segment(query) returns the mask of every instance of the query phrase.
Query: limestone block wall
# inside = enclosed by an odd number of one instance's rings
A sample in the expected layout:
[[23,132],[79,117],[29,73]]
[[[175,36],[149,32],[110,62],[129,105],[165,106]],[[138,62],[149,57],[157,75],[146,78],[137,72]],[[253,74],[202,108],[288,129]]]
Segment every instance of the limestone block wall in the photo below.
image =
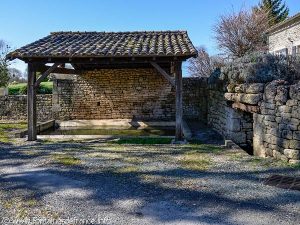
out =
[[236,143],[247,150],[251,151],[252,147],[253,139],[253,117],[251,113],[245,112],[241,110],[234,109],[227,101],[224,97],[226,91],[225,86],[218,87],[215,85],[210,85],[208,97],[208,125],[214,129],[227,139],[233,140]]
[[[37,95],[38,120],[42,121],[54,118],[60,120],[83,119],[95,119],[126,118],[148,120],[175,120],[175,91],[164,78],[153,69],[128,69],[124,70],[118,70],[86,71],[79,75],[62,75],[56,74],[52,76],[54,78],[53,95]],[[207,80],[199,78],[183,78],[183,111],[185,119],[199,119],[206,123],[207,119]],[[27,120],[27,98],[25,94],[20,96],[4,96],[0,97],[0,120]]]
[[300,159],[300,82],[296,82],[291,84],[283,80],[276,80],[266,84],[237,85],[233,87],[229,85],[227,92],[224,96],[226,100],[230,102],[231,106],[235,109],[253,114],[253,151],[255,155],[266,157],[273,157],[277,159],[281,159],[293,163],[298,163]]
[[[0,96],[0,120],[27,120],[27,96],[25,95],[20,95],[16,96]],[[37,95],[37,115],[38,121],[45,121],[51,119],[52,119],[52,95]]]
[[193,78],[189,77],[187,78],[183,78],[183,115],[185,119],[190,119],[199,120],[205,123],[207,123],[207,107],[208,103],[207,99],[208,95],[207,82],[207,78]]
[[293,163],[300,162],[300,82],[290,85],[283,81],[274,81],[266,85],[263,98],[259,105],[260,109],[260,113],[254,114],[254,151],[256,155],[274,157],[274,158],[292,162]]
[[165,79],[165,78],[154,69],[105,69],[82,71],[80,75],[72,76],[72,78],[55,80],[53,96],[53,106],[55,119],[71,120],[76,119],[118,119],[122,118],[131,119],[154,120],[174,120],[175,116],[175,90]]

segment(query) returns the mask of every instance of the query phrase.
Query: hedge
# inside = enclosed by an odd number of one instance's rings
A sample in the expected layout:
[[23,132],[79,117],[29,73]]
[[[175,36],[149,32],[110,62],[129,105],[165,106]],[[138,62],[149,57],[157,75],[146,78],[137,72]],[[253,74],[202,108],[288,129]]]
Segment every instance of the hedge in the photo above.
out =
[[[18,84],[14,84],[8,85],[8,89],[9,95],[26,95],[27,93],[27,84],[25,83],[20,83]],[[39,94],[52,94],[53,84],[53,82],[41,82],[41,83],[37,92]]]

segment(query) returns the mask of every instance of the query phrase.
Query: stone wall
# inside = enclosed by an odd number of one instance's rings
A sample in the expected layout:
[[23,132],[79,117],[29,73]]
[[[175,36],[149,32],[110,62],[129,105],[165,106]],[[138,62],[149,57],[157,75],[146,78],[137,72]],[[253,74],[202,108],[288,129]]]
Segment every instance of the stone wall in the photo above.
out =
[[[27,96],[25,95],[20,95],[16,96],[0,96],[0,120],[27,120]],[[51,119],[52,119],[52,95],[37,95],[37,113],[38,121],[45,121]]]
[[300,159],[300,82],[298,82],[291,84],[283,80],[276,80],[266,84],[257,83],[259,84],[242,85],[228,86],[228,91],[225,95],[226,100],[229,101],[232,107],[238,110],[254,114],[253,115],[253,151],[255,155],[266,157],[273,157],[277,159],[281,159],[293,163],[298,163]]
[[149,68],[141,69],[103,69],[88,71],[82,71],[80,75],[70,76],[65,79],[62,78],[55,80],[53,96],[53,101],[54,115],[55,119],[71,120],[76,119],[118,119],[122,118],[131,119],[154,120],[175,120],[175,91],[162,75],[158,73],[155,69]]
[[222,85],[214,85],[210,84],[208,93],[208,125],[210,126],[219,133],[225,138],[233,141],[248,151],[251,151],[252,147],[253,139],[253,117],[251,113],[246,112],[239,110],[233,109],[232,107],[224,97],[226,90],[226,86]]
[[283,81],[273,81],[265,86],[265,89],[262,100],[259,104],[260,109],[260,113],[254,114],[254,154],[261,156],[267,156],[292,162],[293,163],[300,162],[300,82],[290,85]]
[[199,120],[205,123],[207,123],[207,103],[208,103],[207,99],[208,95],[207,82],[207,78],[197,78],[185,77],[187,78],[183,78],[183,115],[185,119],[188,119]]
[[[151,69],[134,69],[124,70],[120,69],[116,70],[85,71],[80,75],[61,75],[57,74],[54,76],[53,95],[37,95],[38,118],[40,122],[49,119],[69,120],[74,119],[100,119],[127,118],[149,120],[175,120],[175,90],[169,84],[162,75]],[[191,78],[183,78],[183,113],[185,119],[198,119],[207,122],[207,79]],[[0,97],[0,120],[27,120],[27,99],[25,94],[21,96],[6,96]]]

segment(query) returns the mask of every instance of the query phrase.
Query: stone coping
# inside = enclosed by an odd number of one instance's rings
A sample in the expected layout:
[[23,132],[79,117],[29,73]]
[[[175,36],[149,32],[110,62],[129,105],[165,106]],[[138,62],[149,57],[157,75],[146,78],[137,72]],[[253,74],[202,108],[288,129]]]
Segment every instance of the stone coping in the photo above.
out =
[[114,127],[114,126],[123,128],[136,127],[143,127],[164,126],[175,126],[175,122],[173,121],[148,121],[150,122],[144,121],[134,121],[131,119],[107,119],[103,120],[75,120],[61,121],[57,120],[56,123],[59,127],[76,127],[93,126]]
[[107,140],[125,138],[150,138],[174,138],[174,136],[130,136],[104,135],[37,135],[37,139],[44,140],[50,139],[61,140],[81,140],[98,139],[102,139]]
[[[38,123],[37,128],[37,133],[39,133],[55,126],[55,120],[48,120],[50,121],[46,121],[44,122]],[[28,129],[24,129],[20,131],[18,131],[13,135],[17,138],[24,138],[28,133]]]
[[[37,134],[43,131],[53,127],[57,125],[62,128],[66,127],[70,127],[76,129],[76,127],[80,127],[101,126],[114,129],[118,128],[125,129],[131,127],[138,127],[141,129],[149,127],[163,126],[168,127],[172,126],[175,127],[175,121],[133,121],[130,119],[111,119],[107,120],[79,120],[59,121],[51,120],[37,124]],[[95,139],[123,138],[129,138],[133,136],[127,136],[105,135],[37,135],[37,139],[62,139],[66,140]],[[185,121],[182,122],[184,138],[188,139],[192,138],[192,133],[190,129]],[[15,133],[15,138],[22,138],[26,136],[29,130],[25,129]],[[162,138],[174,138],[174,136],[156,136]],[[148,137],[146,138],[151,138],[151,136],[139,136],[139,138]]]

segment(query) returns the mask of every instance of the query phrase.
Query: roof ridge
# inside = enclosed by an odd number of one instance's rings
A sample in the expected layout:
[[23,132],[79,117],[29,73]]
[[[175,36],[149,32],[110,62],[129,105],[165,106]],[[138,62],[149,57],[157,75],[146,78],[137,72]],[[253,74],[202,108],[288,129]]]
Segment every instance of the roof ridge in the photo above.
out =
[[273,27],[268,28],[266,32],[269,33],[271,33],[278,30],[279,28],[279,30],[286,25],[286,24],[295,22],[296,19],[296,23],[298,19],[299,21],[300,16],[300,12],[299,12],[294,15],[289,17],[285,20],[279,23],[272,26]]
[[104,31],[57,31],[49,33],[52,35],[67,34],[124,34],[147,33],[158,33],[156,34],[163,33],[182,33],[184,34],[188,32],[185,30],[162,30],[158,31],[152,30],[148,30],[150,31],[118,31],[120,32],[114,31],[108,31],[110,32]]

